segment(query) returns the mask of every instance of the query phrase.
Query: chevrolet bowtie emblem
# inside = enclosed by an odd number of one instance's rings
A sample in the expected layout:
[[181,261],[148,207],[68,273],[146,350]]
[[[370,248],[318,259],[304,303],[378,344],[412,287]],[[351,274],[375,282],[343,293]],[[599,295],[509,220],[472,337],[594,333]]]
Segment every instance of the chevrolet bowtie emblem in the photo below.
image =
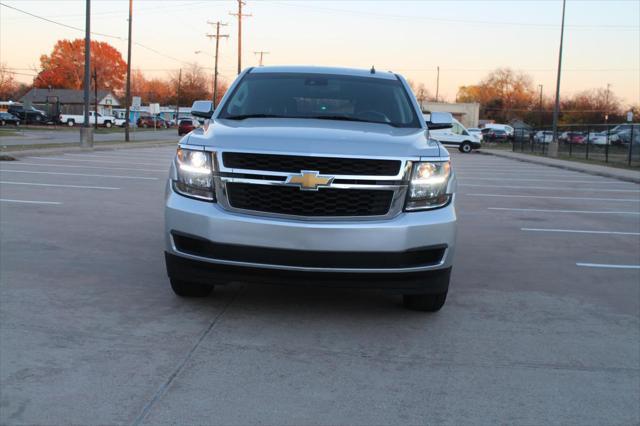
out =
[[329,187],[334,179],[334,177],[328,176],[321,176],[318,171],[301,171],[301,174],[290,175],[287,179],[285,183],[288,185],[293,185],[297,186],[302,190],[308,190],[317,191],[321,187]]

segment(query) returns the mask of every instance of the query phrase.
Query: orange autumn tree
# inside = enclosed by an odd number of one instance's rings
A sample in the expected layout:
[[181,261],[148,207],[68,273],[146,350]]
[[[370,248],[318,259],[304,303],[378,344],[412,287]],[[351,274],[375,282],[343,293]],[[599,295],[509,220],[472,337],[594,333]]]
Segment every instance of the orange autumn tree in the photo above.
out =
[[[35,80],[34,87],[45,88],[50,86],[54,88],[82,89],[84,78],[84,39],[68,40],[57,41],[50,55],[44,55],[40,57],[41,70]],[[126,71],[126,63],[119,52],[112,46],[105,42],[91,41],[91,71],[96,70],[98,79],[98,89],[118,92],[123,88]]]

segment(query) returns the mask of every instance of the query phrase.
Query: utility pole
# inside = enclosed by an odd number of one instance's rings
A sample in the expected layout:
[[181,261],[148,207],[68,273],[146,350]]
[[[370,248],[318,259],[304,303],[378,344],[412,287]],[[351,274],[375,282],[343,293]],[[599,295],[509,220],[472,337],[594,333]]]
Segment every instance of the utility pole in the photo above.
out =
[[213,98],[213,108],[215,109],[217,101],[218,87],[218,69],[219,47],[219,42],[220,38],[228,38],[229,36],[220,34],[220,26],[224,26],[228,25],[219,21],[215,22],[207,21],[209,25],[215,25],[216,29],[216,34],[205,34],[209,38],[215,38],[215,63],[214,67]]
[[253,15],[249,14],[242,14],[242,6],[246,4],[243,0],[237,0],[238,4],[238,13],[229,13],[233,16],[237,16],[238,20],[238,74],[240,74],[242,70],[241,60],[242,48],[242,17],[249,17]]
[[605,100],[605,117],[604,115],[605,121],[605,125],[608,124],[608,120],[609,116],[608,111],[609,113],[609,100],[610,88],[611,84],[607,83],[607,86]]
[[563,48],[563,42],[564,28],[565,16],[566,0],[563,0],[561,27],[560,41],[558,65],[557,74],[555,103],[553,117],[553,139],[549,147],[549,155],[556,158],[558,154],[558,128],[557,130],[558,125],[560,104],[560,92],[561,72]]
[[435,100],[436,104],[438,102],[439,92],[439,80],[440,70],[438,65],[437,67],[437,78],[436,91]]
[[97,74],[97,70],[94,65],[93,79],[94,81],[94,122],[95,130],[99,129],[98,128],[98,87]]
[[93,138],[89,121],[89,111],[90,103],[89,99],[90,95],[90,76],[91,72],[90,55],[90,45],[91,41],[90,32],[90,0],[86,0],[86,11],[85,34],[85,49],[84,84],[84,116],[83,127],[81,130],[81,146],[93,146]]
[[541,129],[543,126],[543,86],[544,85],[540,84],[538,86],[540,90],[539,97],[539,116],[540,114],[539,121],[539,125]]
[[131,66],[132,24],[132,1],[134,0],[129,0],[129,8],[128,31],[128,42],[127,65],[126,91],[125,98],[125,141],[128,142],[130,141],[129,129],[129,119],[131,103]]
[[255,51],[253,52],[255,55],[259,55],[259,66],[263,66],[263,55],[269,54],[271,52],[265,51]]
[[179,124],[179,108],[180,98],[181,78],[182,71],[180,67],[179,74],[178,85],[177,89],[176,102],[176,114],[175,121],[177,127]]

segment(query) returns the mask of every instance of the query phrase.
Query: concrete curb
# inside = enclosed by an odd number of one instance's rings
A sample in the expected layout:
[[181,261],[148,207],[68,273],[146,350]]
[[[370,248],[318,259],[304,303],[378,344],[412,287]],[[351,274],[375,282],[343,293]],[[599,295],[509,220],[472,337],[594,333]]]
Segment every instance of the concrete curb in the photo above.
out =
[[[572,171],[580,172],[593,175],[610,178],[633,183],[640,183],[640,172],[636,172],[631,170],[610,168],[611,170],[605,166],[583,164],[559,159],[541,158],[531,155],[508,152],[508,153],[496,151],[475,151],[484,155],[490,155],[502,158],[508,158],[513,160],[541,165]],[[638,174],[634,177],[632,174]]]
[[23,157],[36,155],[40,156],[45,155],[54,155],[66,153],[79,152],[114,151],[115,150],[126,149],[162,147],[161,146],[173,145],[177,146],[177,141],[173,140],[166,141],[154,141],[134,142],[128,143],[122,142],[110,144],[108,143],[101,143],[91,148],[76,146],[49,148],[40,148],[10,151],[0,151],[0,155],[12,157],[17,159]]

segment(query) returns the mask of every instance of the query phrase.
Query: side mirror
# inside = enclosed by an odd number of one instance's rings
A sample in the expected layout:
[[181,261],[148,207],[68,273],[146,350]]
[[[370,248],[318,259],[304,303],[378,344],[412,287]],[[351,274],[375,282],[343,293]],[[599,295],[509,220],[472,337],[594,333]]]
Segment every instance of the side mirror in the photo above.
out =
[[450,113],[444,112],[431,112],[429,119],[426,123],[428,128],[431,130],[453,128],[453,117]]
[[210,119],[213,114],[213,105],[212,101],[204,100],[200,100],[194,102],[191,109],[191,114],[197,117],[206,119]]

